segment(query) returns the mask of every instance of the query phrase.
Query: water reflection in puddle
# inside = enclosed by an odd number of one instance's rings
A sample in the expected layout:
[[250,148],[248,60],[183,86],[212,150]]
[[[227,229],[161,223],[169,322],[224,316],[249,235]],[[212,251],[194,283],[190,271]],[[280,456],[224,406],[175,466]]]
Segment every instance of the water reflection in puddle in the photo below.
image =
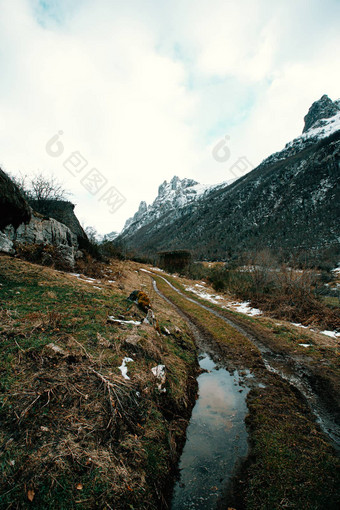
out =
[[245,399],[249,390],[241,383],[237,372],[231,374],[226,370],[217,366],[208,354],[204,353],[199,358],[199,363],[201,368],[208,371],[198,376],[199,393],[187,431],[187,438],[180,461],[180,479],[175,486],[171,506],[172,510],[193,509],[214,509],[228,482],[239,459],[247,455],[247,435],[244,421],[247,411]]

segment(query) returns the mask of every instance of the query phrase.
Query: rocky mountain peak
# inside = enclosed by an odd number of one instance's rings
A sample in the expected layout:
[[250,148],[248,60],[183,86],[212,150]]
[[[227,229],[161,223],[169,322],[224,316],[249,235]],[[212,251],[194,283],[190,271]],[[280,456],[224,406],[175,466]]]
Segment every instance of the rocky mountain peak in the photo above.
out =
[[322,121],[331,117],[337,114],[340,110],[340,105],[339,101],[332,101],[325,93],[319,100],[315,101],[309,109],[308,114],[304,117],[305,125],[303,130],[303,134],[311,128],[320,127],[322,126]]
[[198,182],[192,179],[188,179],[188,178],[181,179],[177,176],[174,176],[169,183],[165,181],[159,186],[158,191],[158,195],[159,197],[169,193],[169,191],[177,191],[186,189],[186,188],[194,186],[198,184]]
[[181,179],[176,175],[168,183],[166,180],[158,187],[158,194],[153,203],[148,206],[145,202],[141,202],[138,210],[133,217],[127,220],[122,231],[122,235],[128,235],[145,225],[165,215],[169,218],[169,215],[176,216],[181,214],[181,209],[195,202],[207,191],[214,188],[214,186],[201,185],[193,179],[185,178]]
[[145,201],[141,201],[139,206],[138,213],[139,215],[143,215],[147,210],[147,205]]

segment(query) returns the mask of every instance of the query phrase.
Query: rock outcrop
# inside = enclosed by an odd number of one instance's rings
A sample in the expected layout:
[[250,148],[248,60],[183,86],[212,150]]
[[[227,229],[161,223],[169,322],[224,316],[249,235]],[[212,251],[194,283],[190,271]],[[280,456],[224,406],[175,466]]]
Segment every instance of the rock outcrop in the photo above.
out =
[[323,125],[321,121],[332,117],[340,112],[340,101],[332,101],[327,95],[323,95],[319,100],[314,102],[310,108],[307,114],[304,118],[305,125],[303,130],[303,134],[311,128],[321,127]]
[[190,204],[194,206],[195,202],[201,198],[206,193],[219,187],[221,185],[213,186],[202,185],[192,179],[181,179],[177,176],[174,176],[169,183],[165,181],[158,187],[158,195],[152,204],[148,207],[145,201],[141,202],[138,210],[133,217],[127,220],[123,230],[119,237],[119,240],[128,237],[142,227],[157,220],[162,216],[166,214],[169,221],[172,221],[181,216],[181,211]]
[[61,258],[72,268],[75,262],[75,258],[78,250],[77,236],[65,225],[53,219],[46,219],[33,212],[29,224],[21,224],[16,228],[9,224],[0,234],[0,251],[15,255],[17,244],[29,245],[50,245],[56,247]]
[[31,217],[31,210],[21,193],[19,189],[12,181],[7,174],[0,169],[0,230],[10,224],[14,226],[18,226],[22,223],[28,222]]
[[72,226],[73,230],[65,224],[50,217],[45,217],[38,213],[32,210],[21,193],[18,188],[4,172],[0,169],[0,252],[11,254],[15,254],[19,245],[45,245],[55,247],[58,257],[63,261],[65,266],[72,268],[74,265],[78,250],[78,238],[87,238],[73,212],[74,205],[67,202],[54,204],[54,211],[60,212],[60,217],[63,217]]
[[86,234],[81,226],[79,221],[74,212],[75,205],[68,201],[56,200],[30,200],[30,204],[33,209],[34,210],[48,218],[52,218],[65,225],[80,239],[87,239]]

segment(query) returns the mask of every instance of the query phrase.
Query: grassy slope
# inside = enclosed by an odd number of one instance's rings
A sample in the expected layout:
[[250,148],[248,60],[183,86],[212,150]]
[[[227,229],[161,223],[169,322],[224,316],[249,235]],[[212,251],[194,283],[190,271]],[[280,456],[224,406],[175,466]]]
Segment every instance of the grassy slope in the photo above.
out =
[[[141,283],[129,264],[110,267],[110,276],[95,286],[71,275],[3,256],[0,260],[0,392],[0,434],[1,452],[0,507],[5,508],[76,509],[97,508],[162,508],[170,471],[178,456],[196,388],[196,359],[195,350],[184,321],[153,295],[152,305],[161,326],[166,325],[172,335],[159,335],[152,326],[113,325],[107,322],[107,315],[121,315],[138,320],[145,316],[125,297]],[[160,393],[150,368],[163,363],[167,369],[166,393]],[[131,380],[124,380],[118,368],[124,356],[134,357],[134,362],[127,365]],[[108,283],[109,278],[117,282]]]
[[[156,277],[158,288],[170,299],[183,310],[217,342],[229,363],[240,368],[249,368],[267,387],[252,389],[248,396],[249,415],[247,420],[251,438],[251,455],[236,487],[234,504],[237,509],[242,508],[249,510],[289,508],[309,510],[338,508],[340,500],[339,486],[340,478],[340,465],[338,459],[324,436],[316,426],[314,419],[306,405],[293,388],[278,377],[265,370],[257,351],[247,338],[234,331],[220,319],[191,303],[171,289],[161,278]],[[282,334],[282,343],[289,345],[292,337]],[[177,279],[170,278],[173,284],[180,287]],[[249,318],[249,323],[258,320]],[[265,323],[260,326],[265,330]]]

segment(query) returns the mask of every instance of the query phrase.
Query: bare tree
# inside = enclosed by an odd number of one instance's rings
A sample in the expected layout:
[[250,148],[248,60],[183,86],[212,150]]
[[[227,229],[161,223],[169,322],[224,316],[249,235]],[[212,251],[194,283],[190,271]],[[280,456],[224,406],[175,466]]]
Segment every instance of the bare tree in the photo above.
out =
[[31,178],[28,184],[26,192],[30,200],[36,200],[40,201],[47,200],[65,200],[71,194],[65,190],[62,185],[54,176],[48,177],[45,176],[41,173],[40,173]]
[[46,176],[41,172],[30,177],[26,174],[25,175],[21,173],[17,176],[11,175],[13,182],[17,185],[21,192],[28,201],[33,200],[33,201],[54,200],[67,200],[71,193],[65,190],[62,184],[53,176]]

